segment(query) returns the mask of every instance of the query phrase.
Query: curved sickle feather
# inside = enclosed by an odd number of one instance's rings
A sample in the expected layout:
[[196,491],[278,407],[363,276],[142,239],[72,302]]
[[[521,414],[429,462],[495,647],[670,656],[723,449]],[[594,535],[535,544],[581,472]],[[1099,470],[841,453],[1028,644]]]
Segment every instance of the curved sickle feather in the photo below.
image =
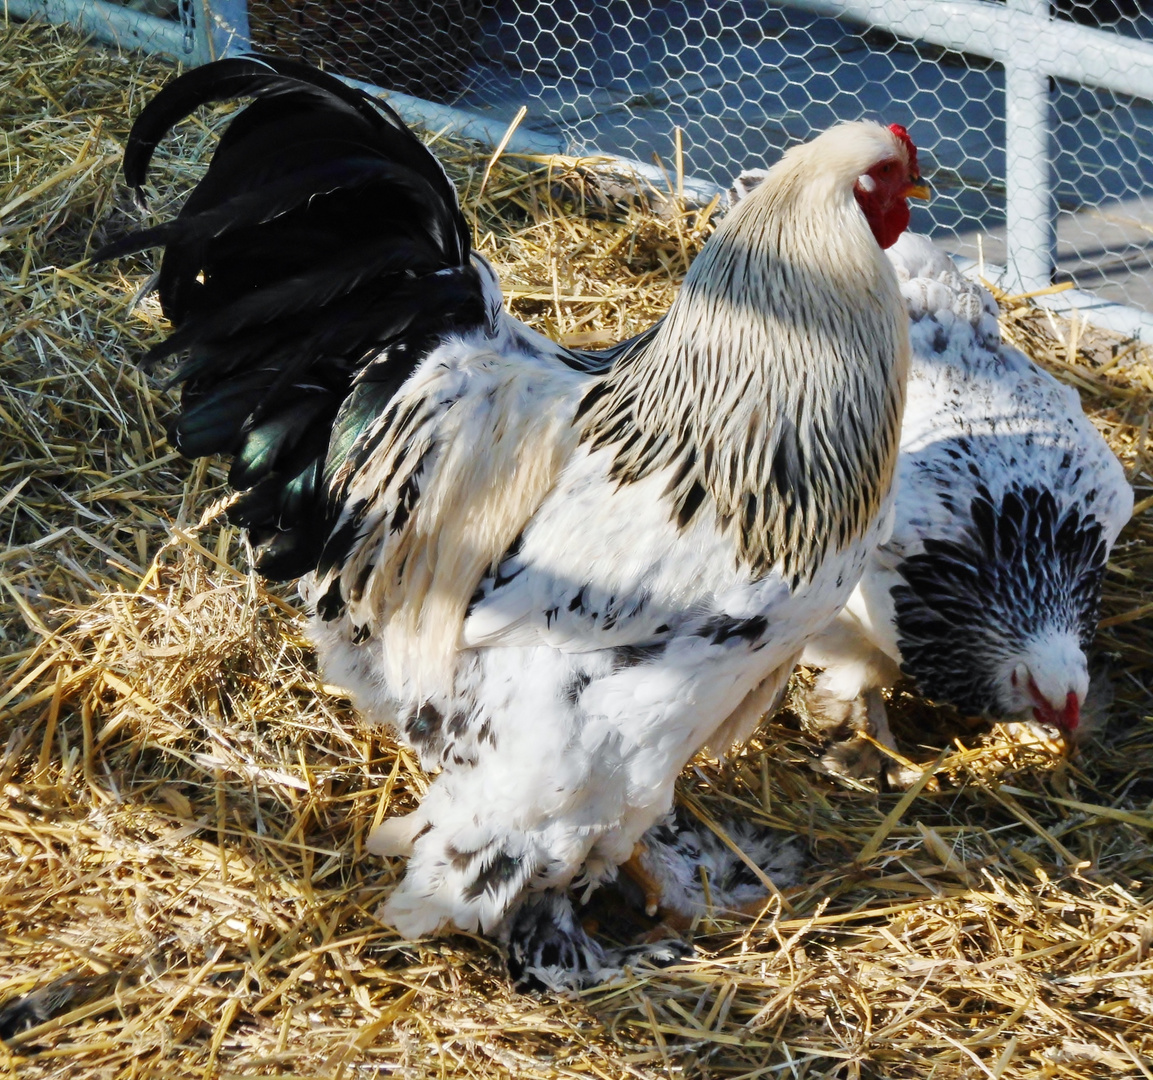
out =
[[343,102],[375,127],[384,125],[387,119],[388,126],[419,144],[419,140],[409,132],[398,115],[388,105],[344,84],[334,77],[300,62],[255,53],[245,56],[225,59],[190,71],[169,83],[147,104],[135,122],[125,151],[123,170],[127,183],[138,191],[145,179],[152,156],[158,144],[176,124],[204,105],[246,96],[266,97],[281,93],[303,93],[309,84],[316,89],[318,98],[335,98]]

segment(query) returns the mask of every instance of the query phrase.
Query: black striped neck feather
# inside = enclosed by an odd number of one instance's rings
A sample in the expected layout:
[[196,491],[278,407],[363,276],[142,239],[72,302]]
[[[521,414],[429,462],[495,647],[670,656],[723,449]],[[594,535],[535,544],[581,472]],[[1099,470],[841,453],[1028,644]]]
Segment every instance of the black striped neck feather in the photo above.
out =
[[843,124],[786,153],[761,184],[726,217],[691,267],[676,301],[646,348],[619,362],[585,398],[583,436],[594,447],[613,446],[613,478],[628,483],[665,468],[671,473],[667,490],[676,520],[685,527],[699,510],[711,511],[734,539],[737,561],[759,577],[776,568],[794,583],[810,579],[826,555],[861,539],[876,516],[891,486],[896,460],[909,350],[905,310],[894,275],[853,195],[854,182],[877,160],[904,151],[890,131],[874,123]]

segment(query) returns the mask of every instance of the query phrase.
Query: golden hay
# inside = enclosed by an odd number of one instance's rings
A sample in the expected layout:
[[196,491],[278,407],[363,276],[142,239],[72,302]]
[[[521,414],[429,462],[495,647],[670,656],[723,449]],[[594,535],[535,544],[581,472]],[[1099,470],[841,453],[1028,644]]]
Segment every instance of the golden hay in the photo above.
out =
[[[80,266],[87,250],[135,218],[116,171],[129,120],[171,72],[159,62],[115,55],[46,28],[0,27],[0,268],[4,317],[0,325],[0,518],[8,543],[0,558],[0,1017],[14,1032],[0,1047],[0,1069],[21,1077],[657,1077],[1050,1077],[1153,1076],[1153,701],[1153,502],[1149,426],[1153,373],[1151,352],[1008,301],[1005,332],[1078,389],[1135,480],[1140,509],[1111,560],[1099,649],[1111,658],[1115,696],[1110,723],[1072,760],[1005,729],[958,738],[954,721],[923,704],[897,694],[897,730],[908,755],[932,769],[933,782],[906,795],[883,794],[817,774],[814,753],[786,712],[725,767],[702,759],[684,775],[680,796],[707,815],[736,812],[801,836],[811,857],[805,881],[753,922],[705,921],[696,929],[700,960],[568,1000],[512,995],[492,945],[462,935],[427,943],[402,942],[372,914],[400,868],[360,856],[366,829],[385,814],[409,808],[425,782],[409,757],[380,733],[363,730],[338,691],[318,683],[292,591],[268,588],[249,572],[242,538],[212,510],[225,493],[219,465],[180,461],[162,440],[170,397],[132,364],[161,328],[153,301],[132,305],[147,265]],[[501,160],[437,141],[521,317],[570,340],[593,345],[639,330],[663,309],[707,229],[703,214],[665,214],[614,201],[578,163]],[[162,211],[185,190],[227,110],[216,110],[162,150],[153,207]]]

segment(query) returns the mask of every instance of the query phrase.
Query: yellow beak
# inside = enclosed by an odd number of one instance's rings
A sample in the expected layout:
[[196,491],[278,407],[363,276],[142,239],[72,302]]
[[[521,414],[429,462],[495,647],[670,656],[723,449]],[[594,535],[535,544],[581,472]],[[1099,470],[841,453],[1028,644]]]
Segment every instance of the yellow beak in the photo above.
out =
[[910,197],[925,200],[930,199],[930,187],[919,177],[906,188],[905,195],[906,199]]

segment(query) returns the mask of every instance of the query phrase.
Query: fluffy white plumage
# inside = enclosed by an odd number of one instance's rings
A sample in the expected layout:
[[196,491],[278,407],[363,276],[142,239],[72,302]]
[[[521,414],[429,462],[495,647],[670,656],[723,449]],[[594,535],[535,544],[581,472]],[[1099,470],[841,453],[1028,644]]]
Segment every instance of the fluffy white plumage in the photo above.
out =
[[[480,581],[458,635],[444,635],[454,665],[446,680],[417,662],[393,678],[395,639],[362,635],[372,611],[313,621],[311,632],[327,678],[347,688],[366,717],[390,721],[438,775],[413,816],[385,824],[368,849],[409,858],[407,874],[384,908],[385,918],[410,937],[451,925],[494,930],[523,890],[567,887],[578,873],[590,881],[612,876],[646,830],[669,809],[678,772],[707,741],[720,751],[746,736],[778,698],[805,640],[841,607],[883,525],[878,517],[854,543],[821,561],[811,579],[792,590],[779,569],[755,576],[736,561],[733,542],[707,513],[680,527],[665,496],[673,470],[669,467],[628,485],[610,478],[615,447],[593,448],[577,446],[506,557]],[[538,402],[518,415],[558,418],[566,435],[586,381],[558,365],[543,374]],[[431,355],[421,371],[457,372],[481,351],[467,338]],[[543,366],[538,356],[500,351],[510,380]],[[492,446],[496,431],[481,426],[453,434],[454,446]],[[431,651],[425,636],[412,635],[406,654],[416,661]],[[301,594],[313,604],[324,589],[306,577]],[[481,405],[490,397],[478,391],[467,402]],[[485,416],[495,427],[504,415],[493,411]],[[434,634],[444,625],[425,615]]]
[[124,171],[139,188],[155,143],[174,122],[205,102],[247,94],[257,99],[233,123],[179,218],[110,246],[105,255],[165,244],[160,297],[177,330],[153,356],[188,351],[175,441],[184,452],[232,454],[233,514],[262,544],[261,568],[280,577],[302,576],[301,593],[316,613],[310,630],[325,677],[347,689],[367,719],[389,723],[436,776],[417,811],[376,831],[369,850],[408,858],[407,872],[384,906],[384,917],[411,938],[450,927],[495,931],[528,893],[609,879],[671,805],[675,776],[706,742],[719,750],[745,737],[779,698],[801,647],[842,607],[887,524],[909,350],[895,274],[881,251],[908,223],[907,194],[921,192],[914,148],[904,131],[867,123],[843,125],[784,155],[759,190],[725,219],[693,265],[668,316],[649,333],[601,360],[560,348],[506,315],[492,268],[470,250],[469,231],[443,170],[393,113],[317,71],[286,60],[230,59],[192,71],[165,88],[135,123]]
[[[579,876],[586,883],[614,876],[641,838],[672,804],[673,782],[688,760],[706,743],[721,751],[745,737],[776,703],[805,641],[841,607],[887,522],[886,423],[899,415],[902,339],[887,322],[889,269],[851,195],[853,183],[894,142],[884,128],[841,129],[845,164],[796,153],[776,179],[771,175],[743,218],[758,221],[780,182],[821,176],[836,206],[848,198],[851,213],[829,212],[808,237],[811,266],[793,266],[794,286],[788,299],[747,271],[717,288],[716,264],[734,245],[740,260],[772,268],[781,257],[766,227],[741,230],[736,216],[709,242],[672,310],[642,353],[612,368],[625,402],[635,393],[661,440],[706,422],[690,411],[666,436],[659,403],[644,399],[674,387],[696,350],[703,364],[715,364],[708,394],[733,395],[714,405],[707,423],[739,429],[739,444],[722,428],[704,445],[739,465],[763,496],[771,484],[752,429],[770,444],[781,440],[781,426],[799,427],[808,462],[840,471],[837,480],[858,495],[871,464],[877,493],[868,508],[846,523],[852,511],[833,502],[819,527],[788,538],[767,566],[743,559],[734,530],[714,507],[721,494],[701,491],[706,511],[677,517],[678,480],[687,474],[683,456],[623,475],[621,443],[635,443],[638,431],[578,441],[576,413],[590,380],[524,346],[520,325],[502,315],[495,326],[441,346],[424,361],[410,383],[422,403],[431,400],[424,383],[477,368],[489,379],[452,401],[480,419],[470,431],[453,424],[451,447],[489,447],[488,474],[480,485],[447,482],[434,464],[420,483],[422,491],[441,495],[450,509],[424,529],[439,553],[446,524],[461,518],[459,491],[487,501],[467,514],[495,517],[496,548],[481,548],[472,566],[493,562],[500,543],[512,544],[493,572],[477,578],[453,574],[437,596],[434,570],[428,596],[441,604],[414,618],[415,602],[382,606],[366,592],[368,608],[315,621],[311,632],[328,678],[346,687],[367,716],[391,720],[428,766],[441,768],[420,806],[407,820],[387,822],[369,849],[408,857],[406,876],[384,906],[384,917],[409,937],[451,926],[495,930],[526,889],[566,888]],[[502,428],[516,415],[556,433],[540,441],[561,464],[534,509],[519,501],[514,514],[492,503],[508,497],[500,475]],[[865,329],[866,348],[881,357],[880,375],[863,355],[846,383],[843,333],[821,303],[838,303],[852,315],[854,302],[880,315],[875,329]],[[798,475],[788,481],[815,503],[837,486],[826,478]],[[827,540],[805,567],[788,562],[842,520],[842,543]],[[428,666],[432,632],[451,665],[442,675]],[[837,441],[832,425],[857,429],[824,459],[817,438]],[[376,633],[382,618],[402,619],[406,641]],[[520,434],[506,441],[511,454],[541,452]],[[388,460],[365,469],[357,481],[372,490]],[[807,367],[813,384],[808,402],[792,382]],[[315,603],[331,586],[305,581],[305,596]],[[472,594],[458,634],[442,632]],[[650,364],[661,379],[628,388]],[[674,404],[692,410],[693,388],[684,388]],[[777,357],[796,368],[785,376],[773,371]],[[363,559],[385,562],[366,540]],[[466,544],[470,529],[456,529],[453,544]],[[790,208],[799,217],[821,205]]]
[[[804,653],[803,662],[825,668],[809,704],[831,727],[846,719],[892,745],[877,688],[893,685],[903,669],[925,695],[971,714],[1010,719],[1030,715],[1072,730],[1090,684],[1086,651],[1095,631],[1104,560],[1133,509],[1132,492],[1119,461],[1085,415],[1078,395],[1000,339],[995,300],[923,237],[908,233],[889,251],[909,313],[912,359],[898,470],[893,534],[871,554],[864,575],[843,613]],[[836,754],[843,764],[851,757],[843,748]]]

